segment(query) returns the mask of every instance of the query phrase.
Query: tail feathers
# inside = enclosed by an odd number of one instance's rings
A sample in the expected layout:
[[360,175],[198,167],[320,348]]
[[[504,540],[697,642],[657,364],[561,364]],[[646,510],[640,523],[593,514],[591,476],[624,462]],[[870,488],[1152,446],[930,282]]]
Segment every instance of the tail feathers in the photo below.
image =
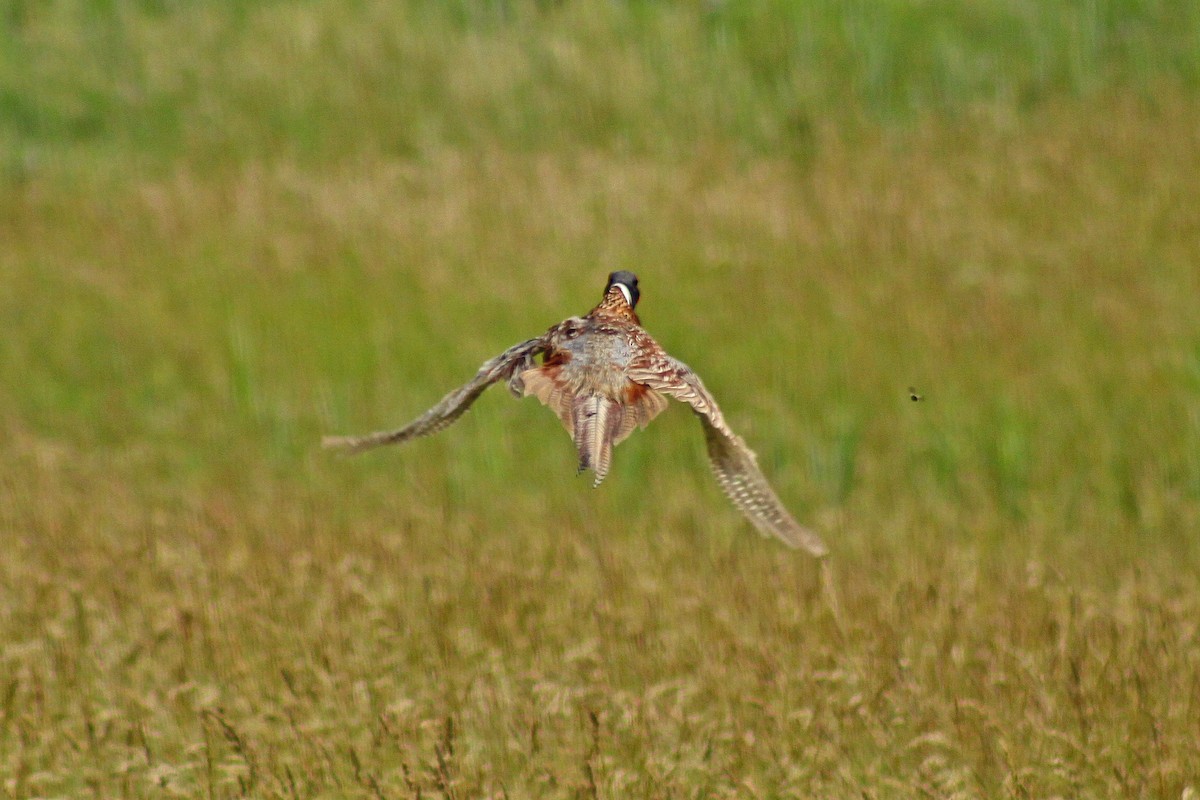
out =
[[571,384],[565,380],[556,366],[527,369],[519,374],[519,386],[525,396],[534,396],[554,412],[571,435],[579,453],[579,472],[590,469],[595,471],[595,485],[599,485],[609,471],[613,447],[625,439],[638,427],[644,427],[667,407],[667,400],[662,394],[637,384],[630,384],[624,393],[624,403],[603,395],[576,394]]
[[617,401],[598,395],[577,398],[574,407],[574,420],[573,438],[579,453],[579,472],[592,468],[595,474],[594,485],[599,485],[607,474],[611,463],[613,446],[617,435],[624,426],[625,410]]

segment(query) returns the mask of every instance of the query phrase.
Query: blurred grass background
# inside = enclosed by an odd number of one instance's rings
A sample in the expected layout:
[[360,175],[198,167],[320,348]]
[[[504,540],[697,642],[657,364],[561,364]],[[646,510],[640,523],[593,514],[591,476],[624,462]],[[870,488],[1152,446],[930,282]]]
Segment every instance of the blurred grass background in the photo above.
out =
[[[1176,0],[925,2],[279,2],[138,0],[13,2],[0,13],[0,286],[0,789],[6,796],[735,797],[1193,797],[1200,785],[1200,118],[1200,6]],[[813,562],[757,537],[718,494],[691,414],[675,408],[617,450],[613,472],[597,492],[575,477],[570,441],[545,409],[491,392],[452,430],[404,449],[343,461],[315,451],[319,435],[402,424],[469,376],[482,360],[595,303],[608,271],[640,273],[646,327],[704,377],[791,507],[826,534],[840,609],[831,608]]]

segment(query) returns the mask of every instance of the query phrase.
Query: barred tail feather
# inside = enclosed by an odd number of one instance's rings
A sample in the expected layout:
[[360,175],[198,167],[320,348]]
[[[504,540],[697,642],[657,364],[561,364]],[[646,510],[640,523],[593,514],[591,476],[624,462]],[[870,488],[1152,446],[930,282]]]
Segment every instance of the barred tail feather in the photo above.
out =
[[592,468],[595,474],[594,485],[598,486],[607,474],[611,464],[612,452],[616,437],[624,426],[625,409],[617,402],[601,395],[591,395],[576,399],[573,409],[573,438],[579,453],[579,472]]

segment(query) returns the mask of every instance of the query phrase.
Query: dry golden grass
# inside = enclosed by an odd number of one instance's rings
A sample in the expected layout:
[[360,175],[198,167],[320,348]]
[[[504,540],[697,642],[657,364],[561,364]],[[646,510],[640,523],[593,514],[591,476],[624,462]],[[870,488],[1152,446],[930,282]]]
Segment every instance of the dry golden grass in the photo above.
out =
[[[1040,114],[1009,130],[989,122],[941,124],[849,142],[827,129],[809,169],[713,150],[679,162],[584,154],[441,153],[419,162],[376,160],[317,170],[276,162],[205,174],[188,167],[135,180],[103,171],[36,178],[5,199],[5,400],[0,747],[8,796],[704,796],[1175,797],[1197,784],[1200,696],[1200,589],[1197,579],[1198,160],[1195,106],[1182,98],[1156,107],[1117,98]],[[706,377],[795,508],[827,532],[840,614],[830,607],[815,564],[753,535],[713,488],[690,415],[676,410],[619,449],[613,476],[595,493],[575,479],[566,438],[542,409],[493,396],[441,437],[355,461],[315,453],[318,433],[402,422],[500,348],[590,304],[611,267],[641,271],[646,324]]]

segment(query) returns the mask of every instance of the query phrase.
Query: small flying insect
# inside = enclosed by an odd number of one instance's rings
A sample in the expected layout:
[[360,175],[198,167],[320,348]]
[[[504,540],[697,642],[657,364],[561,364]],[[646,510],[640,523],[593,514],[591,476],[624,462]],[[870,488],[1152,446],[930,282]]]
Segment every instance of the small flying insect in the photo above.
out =
[[910,386],[908,389],[909,396],[911,401],[916,402],[922,401],[925,399],[923,395],[917,393],[916,389]]

